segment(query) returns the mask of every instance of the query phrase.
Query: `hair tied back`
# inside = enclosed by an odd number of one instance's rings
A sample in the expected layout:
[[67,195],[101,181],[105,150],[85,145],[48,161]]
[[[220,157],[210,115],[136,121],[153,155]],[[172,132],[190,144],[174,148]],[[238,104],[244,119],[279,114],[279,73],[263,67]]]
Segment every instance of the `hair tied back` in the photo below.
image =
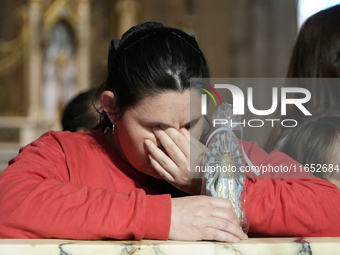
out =
[[114,53],[117,49],[119,45],[120,41],[120,39],[112,39],[110,43],[109,51],[112,51],[113,49]]
[[109,46],[108,63],[111,55],[112,56],[114,55],[116,51],[119,46],[120,42],[120,39],[112,39]]

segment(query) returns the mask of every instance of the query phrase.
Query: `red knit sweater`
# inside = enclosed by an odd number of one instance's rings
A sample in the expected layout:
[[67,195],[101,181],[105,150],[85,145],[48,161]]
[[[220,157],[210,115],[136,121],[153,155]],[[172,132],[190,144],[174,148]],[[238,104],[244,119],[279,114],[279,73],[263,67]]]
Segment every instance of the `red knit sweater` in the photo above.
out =
[[[49,132],[22,149],[19,155],[10,161],[10,166],[0,175],[0,238],[60,238],[83,239],[140,239],[145,238],[168,239],[171,217],[171,197],[167,194],[159,195],[165,182],[136,171],[123,161],[108,145],[100,130],[85,133]],[[340,219],[340,191],[333,185],[317,178],[299,179],[265,179],[250,179],[246,181],[246,202],[245,211],[250,224],[250,235],[279,236],[340,236],[340,230],[335,223]],[[254,143],[244,143],[245,151],[254,165],[265,164],[277,165],[284,164],[298,164],[282,153],[275,152],[268,155]]]

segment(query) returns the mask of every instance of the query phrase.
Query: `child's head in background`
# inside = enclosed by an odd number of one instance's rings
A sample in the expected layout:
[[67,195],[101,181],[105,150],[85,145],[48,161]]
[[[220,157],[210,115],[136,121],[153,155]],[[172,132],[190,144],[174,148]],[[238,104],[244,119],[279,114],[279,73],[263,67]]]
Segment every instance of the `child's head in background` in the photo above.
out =
[[99,104],[99,99],[95,100],[94,96],[95,90],[91,89],[81,93],[76,96],[70,101],[68,103],[63,113],[61,122],[63,131],[80,132],[84,132],[90,130],[95,127],[98,123],[100,119],[100,115],[96,108],[97,108]]
[[[340,189],[340,113],[333,114],[320,117],[320,118],[304,122],[300,124],[295,128],[293,128],[284,141],[281,150],[284,153],[288,155],[303,165],[308,167],[315,176],[325,179],[333,183]],[[310,167],[312,163],[314,166]]]

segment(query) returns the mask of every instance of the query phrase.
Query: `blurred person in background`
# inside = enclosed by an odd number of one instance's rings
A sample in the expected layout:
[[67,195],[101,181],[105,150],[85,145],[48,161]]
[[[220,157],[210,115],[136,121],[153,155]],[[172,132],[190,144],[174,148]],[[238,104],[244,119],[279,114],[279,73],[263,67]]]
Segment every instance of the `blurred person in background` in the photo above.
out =
[[67,104],[63,113],[61,121],[62,125],[62,131],[81,132],[85,132],[92,129],[99,123],[100,119],[100,114],[97,109],[100,103],[99,100],[95,100],[95,91],[96,90],[92,89],[81,93],[76,96]]
[[325,116],[315,119],[305,121],[294,129],[294,132],[290,132],[284,141],[280,150],[307,168],[316,176],[324,179],[336,185],[339,190],[340,188],[340,119],[340,114],[338,113],[327,116]]
[[[301,28],[297,37],[293,50],[287,74],[287,78],[315,78],[313,79],[289,79],[286,86],[302,87],[308,89],[311,93],[311,99],[303,105],[313,116],[306,116],[294,105],[287,105],[287,115],[283,116],[278,114],[277,119],[294,119],[299,123],[312,118],[317,118],[331,112],[340,110],[340,84],[338,80],[333,79],[319,79],[322,78],[340,78],[340,5],[337,5],[321,11],[308,18]],[[269,152],[275,149],[279,149],[287,133],[291,131],[294,132],[294,128],[284,127],[276,121],[265,147],[266,151]],[[301,97],[301,93],[297,93],[288,98],[297,98]]]

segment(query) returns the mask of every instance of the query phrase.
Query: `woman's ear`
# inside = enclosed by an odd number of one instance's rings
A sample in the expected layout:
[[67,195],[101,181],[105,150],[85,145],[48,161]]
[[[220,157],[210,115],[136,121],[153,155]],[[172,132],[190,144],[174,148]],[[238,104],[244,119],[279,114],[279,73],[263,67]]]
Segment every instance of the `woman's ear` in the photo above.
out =
[[112,123],[114,123],[115,118],[114,101],[114,93],[111,91],[103,91],[100,97],[101,104],[104,111],[105,111],[111,122]]

